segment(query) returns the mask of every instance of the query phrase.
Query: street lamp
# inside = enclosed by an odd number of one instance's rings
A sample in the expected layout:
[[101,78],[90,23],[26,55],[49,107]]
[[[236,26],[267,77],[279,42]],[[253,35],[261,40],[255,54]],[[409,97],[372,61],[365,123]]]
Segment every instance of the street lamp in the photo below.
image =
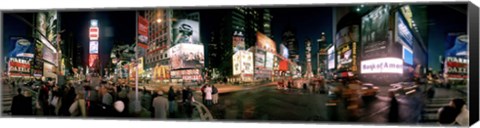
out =
[[162,18],[161,20],[160,18],[156,20],[157,23],[161,23],[162,22]]

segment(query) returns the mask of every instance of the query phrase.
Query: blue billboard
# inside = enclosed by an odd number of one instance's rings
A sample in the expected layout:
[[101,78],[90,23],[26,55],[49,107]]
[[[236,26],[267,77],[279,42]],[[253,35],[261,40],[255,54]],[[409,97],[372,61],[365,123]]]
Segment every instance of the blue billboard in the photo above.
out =
[[10,44],[11,44],[15,47],[9,49],[7,57],[10,58],[33,58],[34,56],[34,45],[31,40],[31,38],[19,37],[10,37]]

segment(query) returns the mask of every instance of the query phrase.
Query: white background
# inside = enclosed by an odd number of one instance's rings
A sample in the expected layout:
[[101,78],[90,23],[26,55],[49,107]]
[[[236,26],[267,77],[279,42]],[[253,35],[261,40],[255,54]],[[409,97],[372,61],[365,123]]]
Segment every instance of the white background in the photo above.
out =
[[[106,127],[115,128],[138,128],[157,127],[184,128],[182,127],[195,128],[205,127],[212,128],[238,127],[247,128],[263,127],[274,128],[314,128],[325,127],[334,128],[351,127],[364,128],[377,127],[382,128],[411,127],[415,127],[414,125],[410,126],[405,125],[397,126],[350,124],[341,123],[329,124],[330,125],[315,123],[317,124],[298,123],[294,124],[290,123],[252,123],[230,122],[221,122],[217,123],[207,122],[189,122],[171,121],[167,122],[161,121],[141,121],[137,120],[133,121],[121,120],[91,120],[72,119],[44,118],[2,118],[0,121],[0,125],[5,128],[16,127],[28,127],[32,128],[43,127],[56,128],[54,127],[65,128],[65,127],[72,128]],[[4,10],[7,9],[49,9],[53,8],[57,9],[70,8],[82,8],[87,9],[108,7],[109,8],[142,7],[175,6],[204,6],[235,5],[284,4],[309,4],[313,3],[320,4],[344,3],[348,4],[352,2],[357,3],[363,3],[367,2],[372,3],[380,2],[377,0],[363,0],[359,1],[353,0],[324,0],[320,1],[316,0],[266,0],[262,1],[256,0],[234,0],[230,1],[208,0],[203,0],[200,2],[197,0],[176,0],[172,1],[166,0],[92,0],[2,0],[0,3],[0,9]],[[389,2],[404,2],[427,1],[431,0],[389,0]],[[473,1],[477,6],[479,5],[479,1]],[[479,127],[478,123],[472,127]],[[448,0],[434,0],[437,1],[450,1]]]

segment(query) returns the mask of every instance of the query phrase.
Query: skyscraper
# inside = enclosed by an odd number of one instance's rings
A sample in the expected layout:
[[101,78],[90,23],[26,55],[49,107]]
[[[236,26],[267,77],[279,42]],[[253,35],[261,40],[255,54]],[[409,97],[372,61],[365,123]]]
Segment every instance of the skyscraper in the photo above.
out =
[[285,29],[282,35],[282,44],[283,44],[288,48],[289,54],[289,59],[294,60],[298,54],[297,49],[298,49],[296,37],[295,33],[295,29],[289,25],[288,25]]

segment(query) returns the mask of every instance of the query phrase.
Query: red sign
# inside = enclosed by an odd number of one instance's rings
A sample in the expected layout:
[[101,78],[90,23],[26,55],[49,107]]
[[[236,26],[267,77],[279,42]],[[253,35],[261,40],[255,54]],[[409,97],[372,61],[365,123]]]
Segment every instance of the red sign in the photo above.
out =
[[283,60],[279,62],[279,70],[282,71],[287,71],[288,69],[288,61],[287,60]]
[[89,32],[89,36],[90,40],[98,40],[99,32],[99,28],[97,27],[90,27]]
[[148,24],[148,20],[144,18],[141,16],[139,16],[138,19],[138,33],[141,35],[147,36],[148,35],[148,31],[149,27]]
[[98,60],[98,54],[89,54],[89,59],[88,63],[90,67],[94,67],[93,66],[96,60]]

